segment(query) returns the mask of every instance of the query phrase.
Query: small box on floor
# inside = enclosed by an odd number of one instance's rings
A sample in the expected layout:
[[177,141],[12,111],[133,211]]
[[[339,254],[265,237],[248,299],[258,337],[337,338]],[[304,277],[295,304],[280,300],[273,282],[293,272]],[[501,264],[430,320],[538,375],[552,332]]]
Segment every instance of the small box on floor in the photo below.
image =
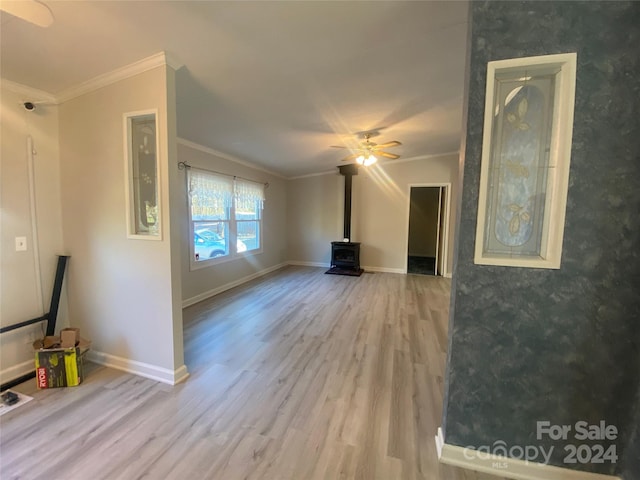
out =
[[80,385],[83,379],[83,359],[90,346],[90,342],[79,337],[79,329],[64,329],[61,333],[60,337],[48,336],[33,343],[33,347],[35,351],[36,380],[38,389],[74,386]]

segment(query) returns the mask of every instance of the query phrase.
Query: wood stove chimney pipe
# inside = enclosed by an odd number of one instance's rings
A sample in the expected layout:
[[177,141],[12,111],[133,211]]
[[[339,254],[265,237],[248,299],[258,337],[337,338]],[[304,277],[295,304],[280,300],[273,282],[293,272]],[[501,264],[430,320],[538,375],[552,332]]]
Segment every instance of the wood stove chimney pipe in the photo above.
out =
[[352,189],[352,176],[358,174],[358,165],[354,164],[340,165],[338,167],[340,174],[345,177],[344,198],[344,238],[351,242],[351,211]]

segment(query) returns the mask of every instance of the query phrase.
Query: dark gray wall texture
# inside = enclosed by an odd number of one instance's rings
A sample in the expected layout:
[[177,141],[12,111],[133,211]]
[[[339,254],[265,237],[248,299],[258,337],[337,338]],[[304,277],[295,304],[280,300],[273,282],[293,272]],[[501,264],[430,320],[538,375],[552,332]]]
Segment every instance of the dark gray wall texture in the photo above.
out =
[[639,388],[636,397],[636,406],[635,416],[632,422],[632,431],[630,439],[627,445],[623,464],[622,465],[624,469],[622,475],[623,478],[627,480],[635,480],[640,479],[640,390]]
[[[443,423],[446,443],[459,446],[490,447],[500,440],[511,446],[555,447],[550,464],[568,468],[606,474],[619,474],[630,480],[640,479],[638,451],[640,351],[640,2],[513,2],[472,2],[466,147],[456,267],[453,275],[448,368]],[[568,197],[561,268],[554,270],[473,265],[479,187],[487,61],[570,52],[577,52],[576,100]],[[616,445],[618,462],[565,464],[568,445]],[[601,420],[617,427],[620,436],[614,441],[580,441],[573,438],[578,420],[598,425]],[[573,427],[566,441],[536,440],[537,421]]]

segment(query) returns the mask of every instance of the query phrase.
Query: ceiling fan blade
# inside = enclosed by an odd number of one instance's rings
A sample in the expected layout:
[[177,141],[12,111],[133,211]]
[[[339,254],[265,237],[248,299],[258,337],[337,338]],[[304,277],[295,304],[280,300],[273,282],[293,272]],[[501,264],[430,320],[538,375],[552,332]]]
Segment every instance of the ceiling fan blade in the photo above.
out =
[[349,147],[338,145],[330,145],[330,148],[339,148],[344,149]]
[[14,16],[41,27],[48,27],[52,24],[54,19],[53,14],[50,8],[42,2],[35,0],[3,0],[0,4],[0,9]]
[[382,151],[377,151],[376,154],[378,154],[387,158],[393,159],[397,159],[400,158],[400,155],[398,155]]
[[402,145],[401,142],[397,141],[393,141],[381,144],[380,144],[375,147],[378,149],[383,148],[387,148],[394,147]]

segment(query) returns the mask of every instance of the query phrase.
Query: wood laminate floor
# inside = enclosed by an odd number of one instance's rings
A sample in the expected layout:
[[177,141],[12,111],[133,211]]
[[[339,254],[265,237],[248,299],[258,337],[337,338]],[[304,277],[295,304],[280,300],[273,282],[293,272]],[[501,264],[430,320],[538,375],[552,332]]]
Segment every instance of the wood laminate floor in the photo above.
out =
[[30,403],[0,417],[0,479],[112,479],[321,480],[348,479],[371,480],[486,480],[498,478],[437,464],[434,437],[441,420],[450,281],[444,278],[367,272],[359,278],[323,274],[324,269],[290,266],[184,310],[185,359],[191,375],[185,383],[174,387],[89,363],[86,380],[80,387],[37,391],[34,380],[13,389],[35,397]]

